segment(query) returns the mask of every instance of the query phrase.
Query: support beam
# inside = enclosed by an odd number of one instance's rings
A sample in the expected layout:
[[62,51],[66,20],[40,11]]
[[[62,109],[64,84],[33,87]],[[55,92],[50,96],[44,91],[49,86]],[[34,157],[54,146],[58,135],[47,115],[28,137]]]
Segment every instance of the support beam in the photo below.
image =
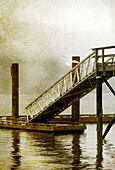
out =
[[96,104],[97,118],[97,140],[98,142],[98,138],[102,138],[102,78],[103,77],[100,76],[96,77]]
[[[80,99],[77,98],[77,99],[72,102],[72,121],[75,122],[79,122],[80,112]],[[80,57],[78,56],[72,56],[72,68],[76,66],[80,61]],[[76,76],[76,80],[77,82],[77,78]],[[72,78],[73,80],[73,77]]]
[[12,118],[14,118],[14,119],[19,117],[19,112],[18,114],[19,110],[19,94],[18,89],[19,85],[18,76],[18,63],[13,63],[11,67],[11,71],[12,81]]
[[104,139],[112,126],[115,122],[115,116],[112,120],[112,122],[111,120],[107,127],[103,135],[103,139]]
[[102,78],[101,76],[97,76],[96,79],[96,104],[97,118],[97,122],[96,120],[97,126],[97,170],[100,166],[101,168],[102,158],[102,150],[103,152],[102,143],[102,124],[103,126],[102,121]]
[[103,75],[103,79],[106,84],[110,90],[113,94],[115,97],[115,91],[114,90],[108,82],[104,76]]
[[80,99],[76,99],[76,100],[72,102],[72,121],[75,122],[79,122],[80,114]]

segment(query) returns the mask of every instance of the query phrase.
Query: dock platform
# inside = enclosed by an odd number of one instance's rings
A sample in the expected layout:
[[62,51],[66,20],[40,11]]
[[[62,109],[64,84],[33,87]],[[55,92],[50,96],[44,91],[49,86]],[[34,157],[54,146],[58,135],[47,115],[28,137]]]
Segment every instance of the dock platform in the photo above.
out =
[[76,132],[82,132],[86,129],[86,125],[82,123],[76,124],[75,123],[71,124],[73,123],[69,124],[49,123],[27,123],[23,121],[19,121],[7,120],[0,120],[0,128],[13,129],[25,130],[32,131],[47,132],[63,133]]
[[[96,114],[81,114],[79,118],[79,122],[82,123],[96,123]],[[60,123],[58,122],[62,123],[66,122],[71,123],[72,121],[72,115],[58,115],[54,117],[51,121],[52,122],[57,122]],[[102,115],[103,123],[109,123],[115,116],[115,114],[104,114]]]

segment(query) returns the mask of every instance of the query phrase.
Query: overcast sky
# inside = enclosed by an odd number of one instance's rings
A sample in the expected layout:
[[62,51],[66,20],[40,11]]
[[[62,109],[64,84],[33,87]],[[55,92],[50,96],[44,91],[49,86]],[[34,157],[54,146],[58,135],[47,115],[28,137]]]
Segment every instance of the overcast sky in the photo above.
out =
[[[81,56],[81,60],[91,53],[91,48],[93,47],[115,45],[115,0],[47,0],[0,0],[0,71],[0,93],[11,93],[11,82],[10,67],[13,62],[18,62],[20,69],[20,93],[37,93],[39,94],[45,90],[49,87],[62,76],[70,70],[70,66],[66,66],[66,60],[70,60],[72,55],[77,55]],[[64,58],[63,55],[67,57],[68,58]]]

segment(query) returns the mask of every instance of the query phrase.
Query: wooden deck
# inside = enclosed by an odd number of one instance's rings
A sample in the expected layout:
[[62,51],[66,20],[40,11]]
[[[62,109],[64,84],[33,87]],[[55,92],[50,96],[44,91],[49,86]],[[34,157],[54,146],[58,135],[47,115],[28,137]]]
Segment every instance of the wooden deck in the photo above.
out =
[[[18,119],[14,119],[10,116],[0,116],[0,128],[13,129],[27,130],[31,131],[48,132],[49,133],[56,132],[54,133],[59,132],[67,133],[72,132],[83,132],[86,128],[85,122],[86,123],[96,123],[96,115],[92,114],[83,114],[81,115],[80,116],[80,122],[81,123],[77,124],[74,122],[72,122],[72,115],[59,115],[54,118],[48,123],[27,123],[26,118],[26,116],[20,116]],[[103,123],[107,123],[109,122],[114,118],[115,114],[104,114],[103,117]]]
[[[82,123],[96,123],[96,114],[81,114],[80,117],[79,122]],[[64,122],[62,123],[66,122],[71,123],[72,121],[72,115],[58,115],[54,117],[51,121],[52,122],[59,122],[61,123]],[[103,114],[103,115],[102,119],[103,117],[103,123],[108,123],[114,118],[115,114]]]
[[60,133],[58,132],[63,133],[82,132],[86,129],[86,125],[82,123],[78,124],[72,123],[74,124],[63,124],[47,123],[49,124],[45,123],[27,123],[23,121],[6,120],[2,120],[1,118],[0,123],[0,128],[14,129],[27,130],[32,131],[47,132],[55,132],[56,134],[56,132]]

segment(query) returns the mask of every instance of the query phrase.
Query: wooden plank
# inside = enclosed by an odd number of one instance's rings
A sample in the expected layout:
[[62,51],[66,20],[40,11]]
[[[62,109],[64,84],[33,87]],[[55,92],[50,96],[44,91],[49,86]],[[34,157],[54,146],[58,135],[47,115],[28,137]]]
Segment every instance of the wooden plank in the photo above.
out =
[[[114,71],[115,70],[115,65],[111,65],[111,63],[108,63],[107,65],[105,65],[105,71]],[[101,72],[103,72],[103,67],[102,64],[98,64],[98,70],[99,72],[101,71]],[[109,65],[110,64],[110,65]]]
[[[108,54],[103,56],[105,57],[103,58],[108,57],[115,57],[115,54]],[[98,55],[98,58],[102,58],[102,55]],[[94,57],[93,56],[93,58],[94,58]]]
[[25,130],[35,131],[50,132],[66,132],[66,133],[70,131],[72,132],[73,131],[84,131],[86,129],[86,125],[84,124],[77,124],[79,125],[73,124],[50,124],[52,123],[48,124],[44,124],[40,123],[42,124],[38,123],[39,124],[35,123],[37,124],[33,123],[12,123],[10,124],[7,122],[2,123],[4,122],[0,123],[0,128],[16,129]]
[[95,50],[108,49],[115,48],[115,46],[105,46],[107,47],[102,47],[92,48],[93,52]]

